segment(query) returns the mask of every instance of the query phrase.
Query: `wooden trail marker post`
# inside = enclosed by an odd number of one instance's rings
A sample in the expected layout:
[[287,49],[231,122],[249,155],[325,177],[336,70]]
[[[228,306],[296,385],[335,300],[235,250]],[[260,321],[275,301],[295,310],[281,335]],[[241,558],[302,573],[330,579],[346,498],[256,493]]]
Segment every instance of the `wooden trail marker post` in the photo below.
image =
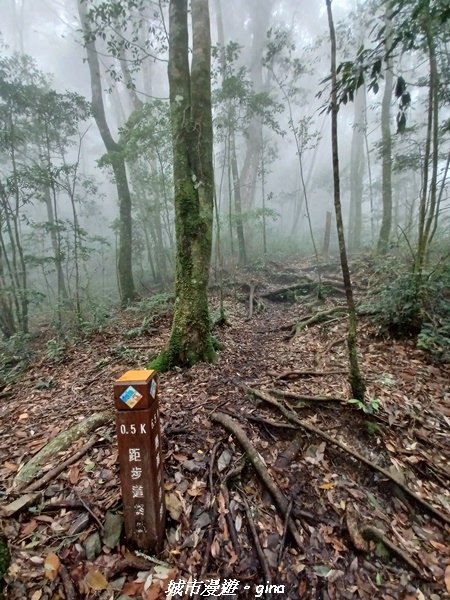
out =
[[126,538],[140,550],[153,553],[161,552],[164,536],[165,514],[160,424],[158,402],[158,388],[155,370],[133,370],[127,372],[114,382],[114,398],[116,411],[116,422],[125,532]]

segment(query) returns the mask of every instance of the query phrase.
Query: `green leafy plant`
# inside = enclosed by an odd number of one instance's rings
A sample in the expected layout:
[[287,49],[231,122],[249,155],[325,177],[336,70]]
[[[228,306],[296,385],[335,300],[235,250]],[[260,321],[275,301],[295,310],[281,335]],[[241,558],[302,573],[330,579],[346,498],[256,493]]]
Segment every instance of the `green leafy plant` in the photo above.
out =
[[374,319],[380,330],[385,331],[397,337],[402,337],[415,336],[420,332],[423,321],[423,315],[422,304],[423,292],[422,287],[412,273],[409,273],[398,276],[392,280],[382,284],[375,293],[372,299],[371,304],[374,309]]
[[56,338],[52,338],[46,342],[46,355],[48,359],[54,362],[58,362],[62,360],[66,349],[66,341]]
[[348,400],[347,403],[356,406],[358,410],[360,410],[366,414],[375,414],[379,409],[380,405],[380,401],[376,398],[372,396],[368,400],[364,401],[364,402],[354,398]]
[[32,355],[30,344],[31,337],[29,334],[17,333],[4,340],[0,340],[0,383],[12,383],[23,370],[29,361]]
[[380,332],[385,332],[398,337],[417,337],[417,345],[420,349],[430,352],[435,359],[444,361],[450,359],[450,266],[444,261],[434,269],[418,278],[413,272],[399,273],[395,271],[393,265],[387,265],[386,269],[383,274],[383,281],[374,292],[368,303],[368,308]]

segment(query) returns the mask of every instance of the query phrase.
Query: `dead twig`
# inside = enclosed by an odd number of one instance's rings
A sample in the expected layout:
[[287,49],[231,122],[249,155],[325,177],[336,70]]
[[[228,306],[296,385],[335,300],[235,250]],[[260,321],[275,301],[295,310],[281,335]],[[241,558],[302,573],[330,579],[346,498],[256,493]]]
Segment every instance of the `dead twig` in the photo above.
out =
[[[211,453],[209,464],[209,469],[208,478],[211,497],[211,503],[209,512],[210,518],[210,525],[208,534],[207,547],[203,559],[200,575],[200,580],[203,580],[207,572],[210,557],[211,549],[215,531],[214,524],[217,516],[216,501],[216,496],[214,492],[214,484],[213,477],[214,467],[217,451],[221,443],[220,439],[214,446]],[[193,596],[194,600],[198,600],[199,595],[198,593]]]
[[66,567],[62,563],[59,568],[59,573],[63,586],[65,594],[64,595],[66,600],[78,600],[79,596],[76,591],[75,587]]
[[224,479],[220,486],[224,499],[226,511],[225,516],[227,523],[229,532],[234,549],[239,559],[241,554],[241,550],[234,521],[230,512],[229,505],[229,493],[226,479]]
[[278,566],[278,570],[280,570],[280,567],[284,549],[285,548],[287,531],[288,529],[288,524],[292,509],[293,505],[293,502],[291,498],[286,512],[284,525],[283,534],[280,544],[277,562]]
[[104,526],[103,525],[99,519],[95,514],[90,507],[85,501],[79,494],[75,494],[83,506],[96,522],[99,525],[100,531],[103,531]]
[[[264,576],[265,581],[270,584],[272,580],[270,569],[265,556],[261,545],[251,509],[246,498],[242,498],[245,506],[245,510],[249,526],[254,540],[255,546],[256,551],[261,565]],[[268,593],[265,597],[269,599],[272,598],[272,594]]]

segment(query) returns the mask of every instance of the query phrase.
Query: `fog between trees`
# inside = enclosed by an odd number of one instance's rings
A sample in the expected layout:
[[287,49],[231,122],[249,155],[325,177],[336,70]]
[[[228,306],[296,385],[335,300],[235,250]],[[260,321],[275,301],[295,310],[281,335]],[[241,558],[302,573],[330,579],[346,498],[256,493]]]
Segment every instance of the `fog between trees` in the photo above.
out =
[[[0,180],[0,328],[6,338],[52,323],[59,329],[79,326],[119,303],[171,289],[176,268],[172,141],[167,70],[169,16],[167,2],[92,2],[7,0],[0,5],[2,27],[0,109],[2,132]],[[297,253],[323,258],[327,212],[333,213],[333,179],[330,132],[330,41],[325,2],[293,2],[269,0],[211,0],[213,153],[215,193],[212,268],[213,278],[237,265],[259,265]],[[380,255],[407,248],[416,275],[434,260],[448,232],[449,102],[448,7],[445,2],[334,1],[332,5],[337,37],[338,91],[338,125],[341,203],[349,253],[376,252]],[[338,254],[334,220],[328,254]]]

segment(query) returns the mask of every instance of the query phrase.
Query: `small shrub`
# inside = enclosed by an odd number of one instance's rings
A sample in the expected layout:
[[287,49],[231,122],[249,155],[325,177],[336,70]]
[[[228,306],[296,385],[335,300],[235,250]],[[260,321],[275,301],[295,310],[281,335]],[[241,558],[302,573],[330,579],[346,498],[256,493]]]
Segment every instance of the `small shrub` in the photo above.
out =
[[57,362],[61,361],[64,356],[66,348],[66,341],[56,338],[52,338],[46,342],[46,354],[47,358],[53,362]]
[[399,276],[391,282],[382,284],[378,289],[370,302],[371,306],[374,310],[374,319],[381,331],[385,331],[397,337],[401,337],[416,336],[421,330],[423,322],[422,297],[422,290],[413,274],[409,273]]
[[143,299],[138,302],[131,304],[126,310],[130,312],[144,315],[145,317],[149,317],[165,310],[172,306],[174,301],[174,295],[170,293],[160,293]]
[[18,333],[4,340],[0,340],[0,383],[7,384],[13,382],[20,373],[26,366],[32,355],[30,346],[31,336],[28,334]]
[[392,269],[370,298],[367,306],[381,332],[386,332],[397,337],[416,337],[418,347],[431,353],[435,359],[446,361],[450,359],[450,265],[441,265],[432,271],[423,274],[420,278],[411,272],[399,273]]

